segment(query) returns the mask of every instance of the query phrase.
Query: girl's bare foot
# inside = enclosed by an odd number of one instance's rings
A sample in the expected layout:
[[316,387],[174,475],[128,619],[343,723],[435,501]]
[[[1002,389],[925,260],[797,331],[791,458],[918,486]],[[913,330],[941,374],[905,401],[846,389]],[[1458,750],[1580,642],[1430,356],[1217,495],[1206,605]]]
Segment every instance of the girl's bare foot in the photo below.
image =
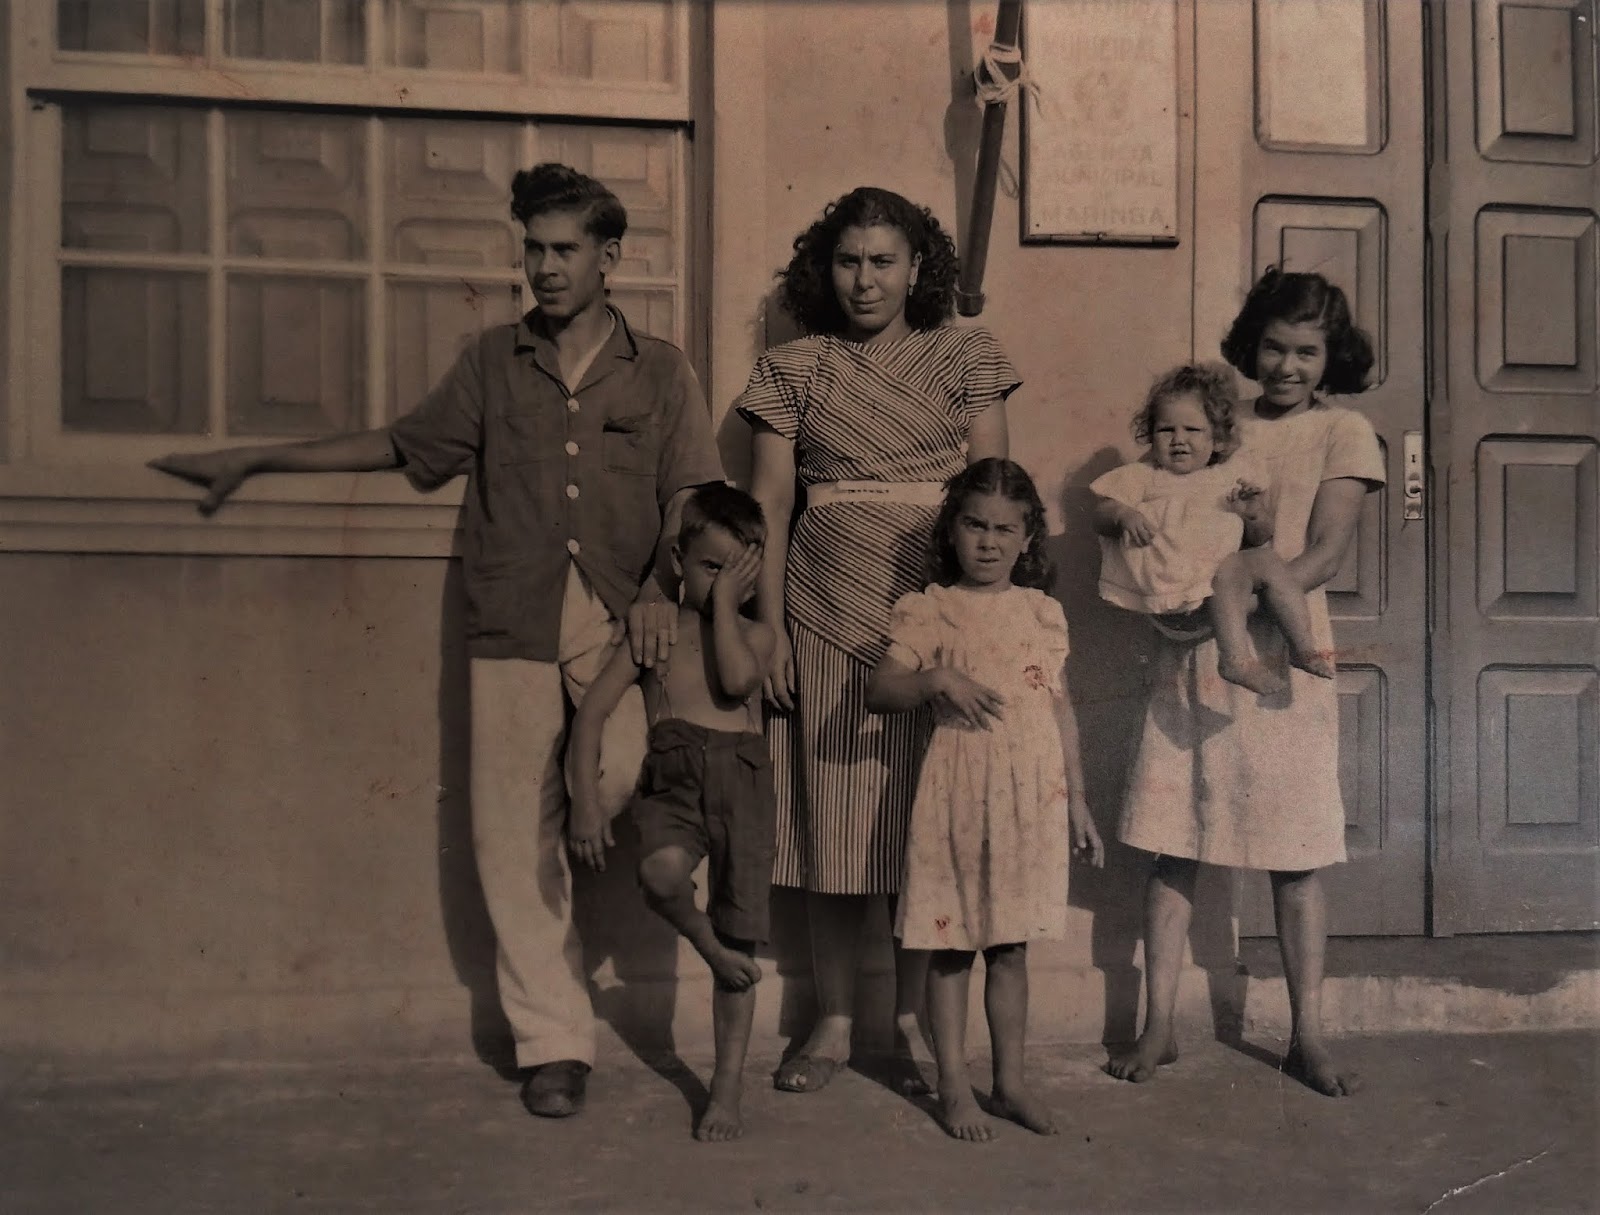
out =
[[1110,1076],[1136,1083],[1141,1083],[1155,1078],[1158,1067],[1176,1062],[1178,1053],[1175,1043],[1170,1034],[1151,1035],[1147,1033],[1142,1035],[1132,1050],[1113,1056],[1108,1062],[1105,1069]]
[[1331,652],[1314,650],[1298,651],[1291,647],[1290,658],[1292,665],[1315,676],[1326,679],[1333,679],[1336,674],[1336,667]]
[[1032,1096],[1025,1088],[1011,1091],[1003,1090],[997,1086],[990,1099],[990,1112],[996,1116],[1015,1122],[1029,1130],[1041,1135],[1056,1135],[1059,1130],[1049,1109]]
[[745,991],[761,980],[763,972],[755,959],[750,955],[713,942],[711,946],[702,952],[719,985],[728,990]]
[[1261,695],[1271,695],[1281,691],[1286,685],[1282,678],[1259,661],[1230,661],[1219,659],[1218,672],[1223,679]]
[[694,1137],[701,1142],[721,1142],[741,1138],[743,1130],[741,1114],[737,1094],[730,1104],[713,1095],[694,1130]]
[[947,1091],[941,1087],[940,1094],[940,1121],[947,1133],[956,1139],[970,1142],[989,1142],[993,1136],[993,1128],[979,1106],[969,1086],[964,1084],[959,1090]]
[[1341,1072],[1319,1040],[1301,1037],[1292,1045],[1283,1060],[1283,1071],[1320,1093],[1331,1097],[1350,1096],[1362,1086],[1359,1076],[1352,1072]]

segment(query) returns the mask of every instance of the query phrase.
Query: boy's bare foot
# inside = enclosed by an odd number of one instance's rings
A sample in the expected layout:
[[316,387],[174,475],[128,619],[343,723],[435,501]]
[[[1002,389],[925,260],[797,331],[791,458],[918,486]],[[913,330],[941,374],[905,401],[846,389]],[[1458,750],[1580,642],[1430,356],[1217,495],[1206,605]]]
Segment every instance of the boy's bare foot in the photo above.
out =
[[722,1142],[741,1138],[743,1131],[742,1120],[738,1096],[735,1092],[731,1102],[716,1095],[711,1098],[694,1129],[694,1138],[703,1142]]
[[719,985],[728,990],[739,991],[747,990],[759,981],[763,973],[755,958],[750,955],[715,942],[702,952]]
[[989,1142],[993,1136],[993,1128],[979,1106],[969,1086],[963,1085],[958,1091],[950,1092],[940,1089],[940,1121],[947,1133],[956,1139],[970,1142]]
[[1260,695],[1271,695],[1283,690],[1286,685],[1282,678],[1258,661],[1234,662],[1219,660],[1218,673],[1224,680],[1246,688]]
[[1296,651],[1291,648],[1290,661],[1296,667],[1320,678],[1331,679],[1337,674],[1331,651]]
[[997,1086],[989,1102],[990,1111],[993,1115],[1015,1122],[1029,1130],[1041,1135],[1056,1135],[1059,1131],[1049,1109],[1032,1096],[1025,1088],[1015,1091],[1003,1091]]
[[1143,1034],[1133,1049],[1124,1053],[1112,1056],[1104,1069],[1112,1076],[1135,1083],[1141,1083],[1155,1078],[1158,1067],[1175,1063],[1179,1056],[1175,1043],[1169,1034],[1155,1038]]
[[1358,1074],[1339,1070],[1325,1047],[1318,1040],[1302,1038],[1292,1045],[1283,1060],[1283,1071],[1318,1092],[1331,1097],[1350,1096],[1362,1086]]

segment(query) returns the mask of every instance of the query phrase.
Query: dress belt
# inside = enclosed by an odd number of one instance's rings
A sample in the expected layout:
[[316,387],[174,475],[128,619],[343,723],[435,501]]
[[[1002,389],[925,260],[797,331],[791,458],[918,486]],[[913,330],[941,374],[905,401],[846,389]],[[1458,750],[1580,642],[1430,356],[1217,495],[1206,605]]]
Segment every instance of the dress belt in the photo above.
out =
[[944,482],[898,482],[847,480],[812,484],[806,487],[806,509],[835,504],[879,501],[936,507],[942,504],[945,492]]

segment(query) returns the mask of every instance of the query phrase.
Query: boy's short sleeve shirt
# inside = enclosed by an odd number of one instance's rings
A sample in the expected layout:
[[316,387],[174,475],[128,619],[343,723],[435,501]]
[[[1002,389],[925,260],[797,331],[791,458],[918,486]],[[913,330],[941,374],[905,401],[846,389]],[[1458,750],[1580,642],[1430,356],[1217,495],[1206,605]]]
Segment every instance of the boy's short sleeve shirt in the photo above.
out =
[[614,616],[622,617],[652,567],[665,505],[679,490],[724,479],[705,400],[683,353],[670,343],[634,333],[615,309],[616,325],[574,392],[563,385],[553,341],[544,334],[537,313],[482,333],[420,406],[391,425],[391,436],[408,478],[420,489],[433,489],[459,474],[470,476],[463,508],[463,558],[469,654],[479,657],[556,661],[567,567],[574,561]]

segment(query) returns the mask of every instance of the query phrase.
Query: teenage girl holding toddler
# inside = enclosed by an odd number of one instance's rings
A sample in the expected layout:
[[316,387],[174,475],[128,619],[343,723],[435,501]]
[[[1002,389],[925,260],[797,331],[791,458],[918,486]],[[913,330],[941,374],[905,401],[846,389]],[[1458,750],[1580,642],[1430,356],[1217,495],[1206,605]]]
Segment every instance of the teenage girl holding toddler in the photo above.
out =
[[1217,364],[1185,364],[1157,379],[1133,422],[1134,438],[1150,447],[1145,457],[1101,475],[1090,487],[1100,498],[1093,521],[1102,538],[1101,597],[1118,606],[1147,613],[1158,630],[1171,639],[1192,641],[1214,631],[1218,647],[1218,673],[1227,680],[1263,695],[1282,690],[1284,679],[1254,655],[1246,628],[1256,595],[1270,606],[1288,644],[1290,663],[1314,675],[1330,679],[1335,672],[1329,655],[1316,649],[1307,597],[1286,563],[1271,546],[1274,532],[1266,474],[1247,457],[1235,455],[1239,446],[1238,404],[1230,368]]
[[[1146,1019],[1138,1044],[1108,1064],[1111,1074],[1138,1082],[1176,1056],[1173,1017],[1199,862],[1268,871],[1293,1021],[1283,1069],[1321,1093],[1338,1097],[1354,1090],[1355,1077],[1337,1066],[1322,1030],[1320,1003],[1328,919],[1319,869],[1345,859],[1345,811],[1338,780],[1339,714],[1335,682],[1290,665],[1281,630],[1259,614],[1250,618],[1249,637],[1260,660],[1284,685],[1266,696],[1221,677],[1218,639],[1162,640],[1152,661],[1150,701],[1119,832],[1121,841],[1155,854],[1145,901]],[[1314,651],[1331,653],[1334,646],[1324,585],[1339,571],[1354,537],[1365,495],[1385,483],[1385,465],[1371,423],[1357,411],[1330,403],[1325,394],[1360,393],[1374,361],[1369,338],[1354,324],[1345,294],[1320,275],[1271,270],[1252,289],[1222,344],[1223,357],[1262,391],[1241,413],[1239,456],[1260,464],[1272,482],[1273,545],[1309,602]]]
[[1009,460],[987,457],[950,479],[934,532],[933,585],[899,599],[892,610],[888,650],[867,684],[867,706],[881,713],[932,707],[935,723],[913,805],[895,929],[904,949],[932,951],[927,1002],[938,1067],[941,1120],[951,1136],[985,1142],[994,1132],[974,1098],[964,1057],[969,984],[975,954],[982,951],[986,967],[985,1003],[994,1058],[990,1112],[1041,1134],[1056,1133],[1053,1117],[1026,1087],[1023,1064],[1028,995],[1026,942],[1064,935],[1069,857],[1074,852],[1098,868],[1104,851],[1086,802],[1076,723],[1066,684],[1067,626],[1059,603],[1046,592],[1044,508],[1027,472]]

